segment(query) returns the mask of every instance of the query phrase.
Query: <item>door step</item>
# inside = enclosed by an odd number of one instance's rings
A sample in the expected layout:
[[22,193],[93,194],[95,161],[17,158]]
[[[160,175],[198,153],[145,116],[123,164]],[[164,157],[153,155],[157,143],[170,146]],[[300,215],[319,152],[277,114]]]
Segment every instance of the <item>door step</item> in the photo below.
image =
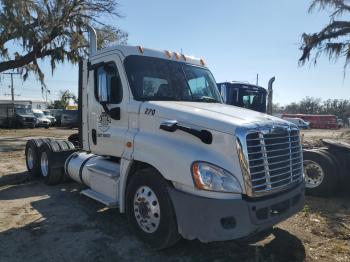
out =
[[85,189],[87,190],[82,190],[80,193],[84,195],[97,201],[102,203],[108,207],[112,208],[116,208],[117,206],[117,201],[113,199],[110,197],[98,192],[91,189]]

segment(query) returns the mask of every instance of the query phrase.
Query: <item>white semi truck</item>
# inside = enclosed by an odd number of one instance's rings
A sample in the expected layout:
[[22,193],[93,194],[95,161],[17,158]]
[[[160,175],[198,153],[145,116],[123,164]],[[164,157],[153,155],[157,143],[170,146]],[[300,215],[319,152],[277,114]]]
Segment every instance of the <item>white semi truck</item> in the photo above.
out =
[[290,217],[302,209],[304,201],[304,183],[301,146],[299,132],[295,125],[268,115],[224,104],[217,89],[215,80],[203,60],[167,51],[163,52],[133,46],[117,46],[95,51],[95,37],[92,36],[90,58],[80,64],[79,77],[79,109],[80,121],[78,150],[69,141],[56,141],[49,139],[29,140],[26,147],[26,162],[30,174],[42,176],[47,184],[56,184],[68,177],[87,186],[81,193],[111,207],[117,207],[121,213],[126,213],[129,222],[136,234],[152,248],[159,249],[171,246],[181,237],[188,239],[198,239],[203,242],[218,241],[245,238],[269,230],[276,224]]

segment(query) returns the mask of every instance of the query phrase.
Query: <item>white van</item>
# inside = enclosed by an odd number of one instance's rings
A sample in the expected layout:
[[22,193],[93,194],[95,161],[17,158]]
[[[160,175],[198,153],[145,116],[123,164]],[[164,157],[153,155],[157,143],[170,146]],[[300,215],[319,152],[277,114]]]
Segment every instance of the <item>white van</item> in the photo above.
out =
[[288,121],[298,126],[298,128],[303,129],[310,129],[310,123],[300,118],[290,118],[284,117],[283,119]]

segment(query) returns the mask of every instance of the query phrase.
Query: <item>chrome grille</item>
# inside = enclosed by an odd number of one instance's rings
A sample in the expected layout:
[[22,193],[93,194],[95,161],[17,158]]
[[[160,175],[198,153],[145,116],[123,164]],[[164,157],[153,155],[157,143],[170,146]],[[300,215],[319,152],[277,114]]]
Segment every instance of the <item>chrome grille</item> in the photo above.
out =
[[287,187],[287,186],[301,181],[303,169],[302,160],[302,154],[299,130],[287,128],[281,128],[276,132],[265,132],[257,131],[251,132],[246,135],[247,157],[249,169],[251,190],[253,195],[257,195],[266,193]]

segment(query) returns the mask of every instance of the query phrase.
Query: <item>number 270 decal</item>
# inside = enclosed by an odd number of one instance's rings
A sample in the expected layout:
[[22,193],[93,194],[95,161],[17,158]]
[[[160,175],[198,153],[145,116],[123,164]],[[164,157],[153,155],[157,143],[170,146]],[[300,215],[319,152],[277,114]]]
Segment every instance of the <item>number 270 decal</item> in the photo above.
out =
[[154,116],[156,111],[155,109],[150,108],[146,108],[144,113],[147,115],[151,115]]

